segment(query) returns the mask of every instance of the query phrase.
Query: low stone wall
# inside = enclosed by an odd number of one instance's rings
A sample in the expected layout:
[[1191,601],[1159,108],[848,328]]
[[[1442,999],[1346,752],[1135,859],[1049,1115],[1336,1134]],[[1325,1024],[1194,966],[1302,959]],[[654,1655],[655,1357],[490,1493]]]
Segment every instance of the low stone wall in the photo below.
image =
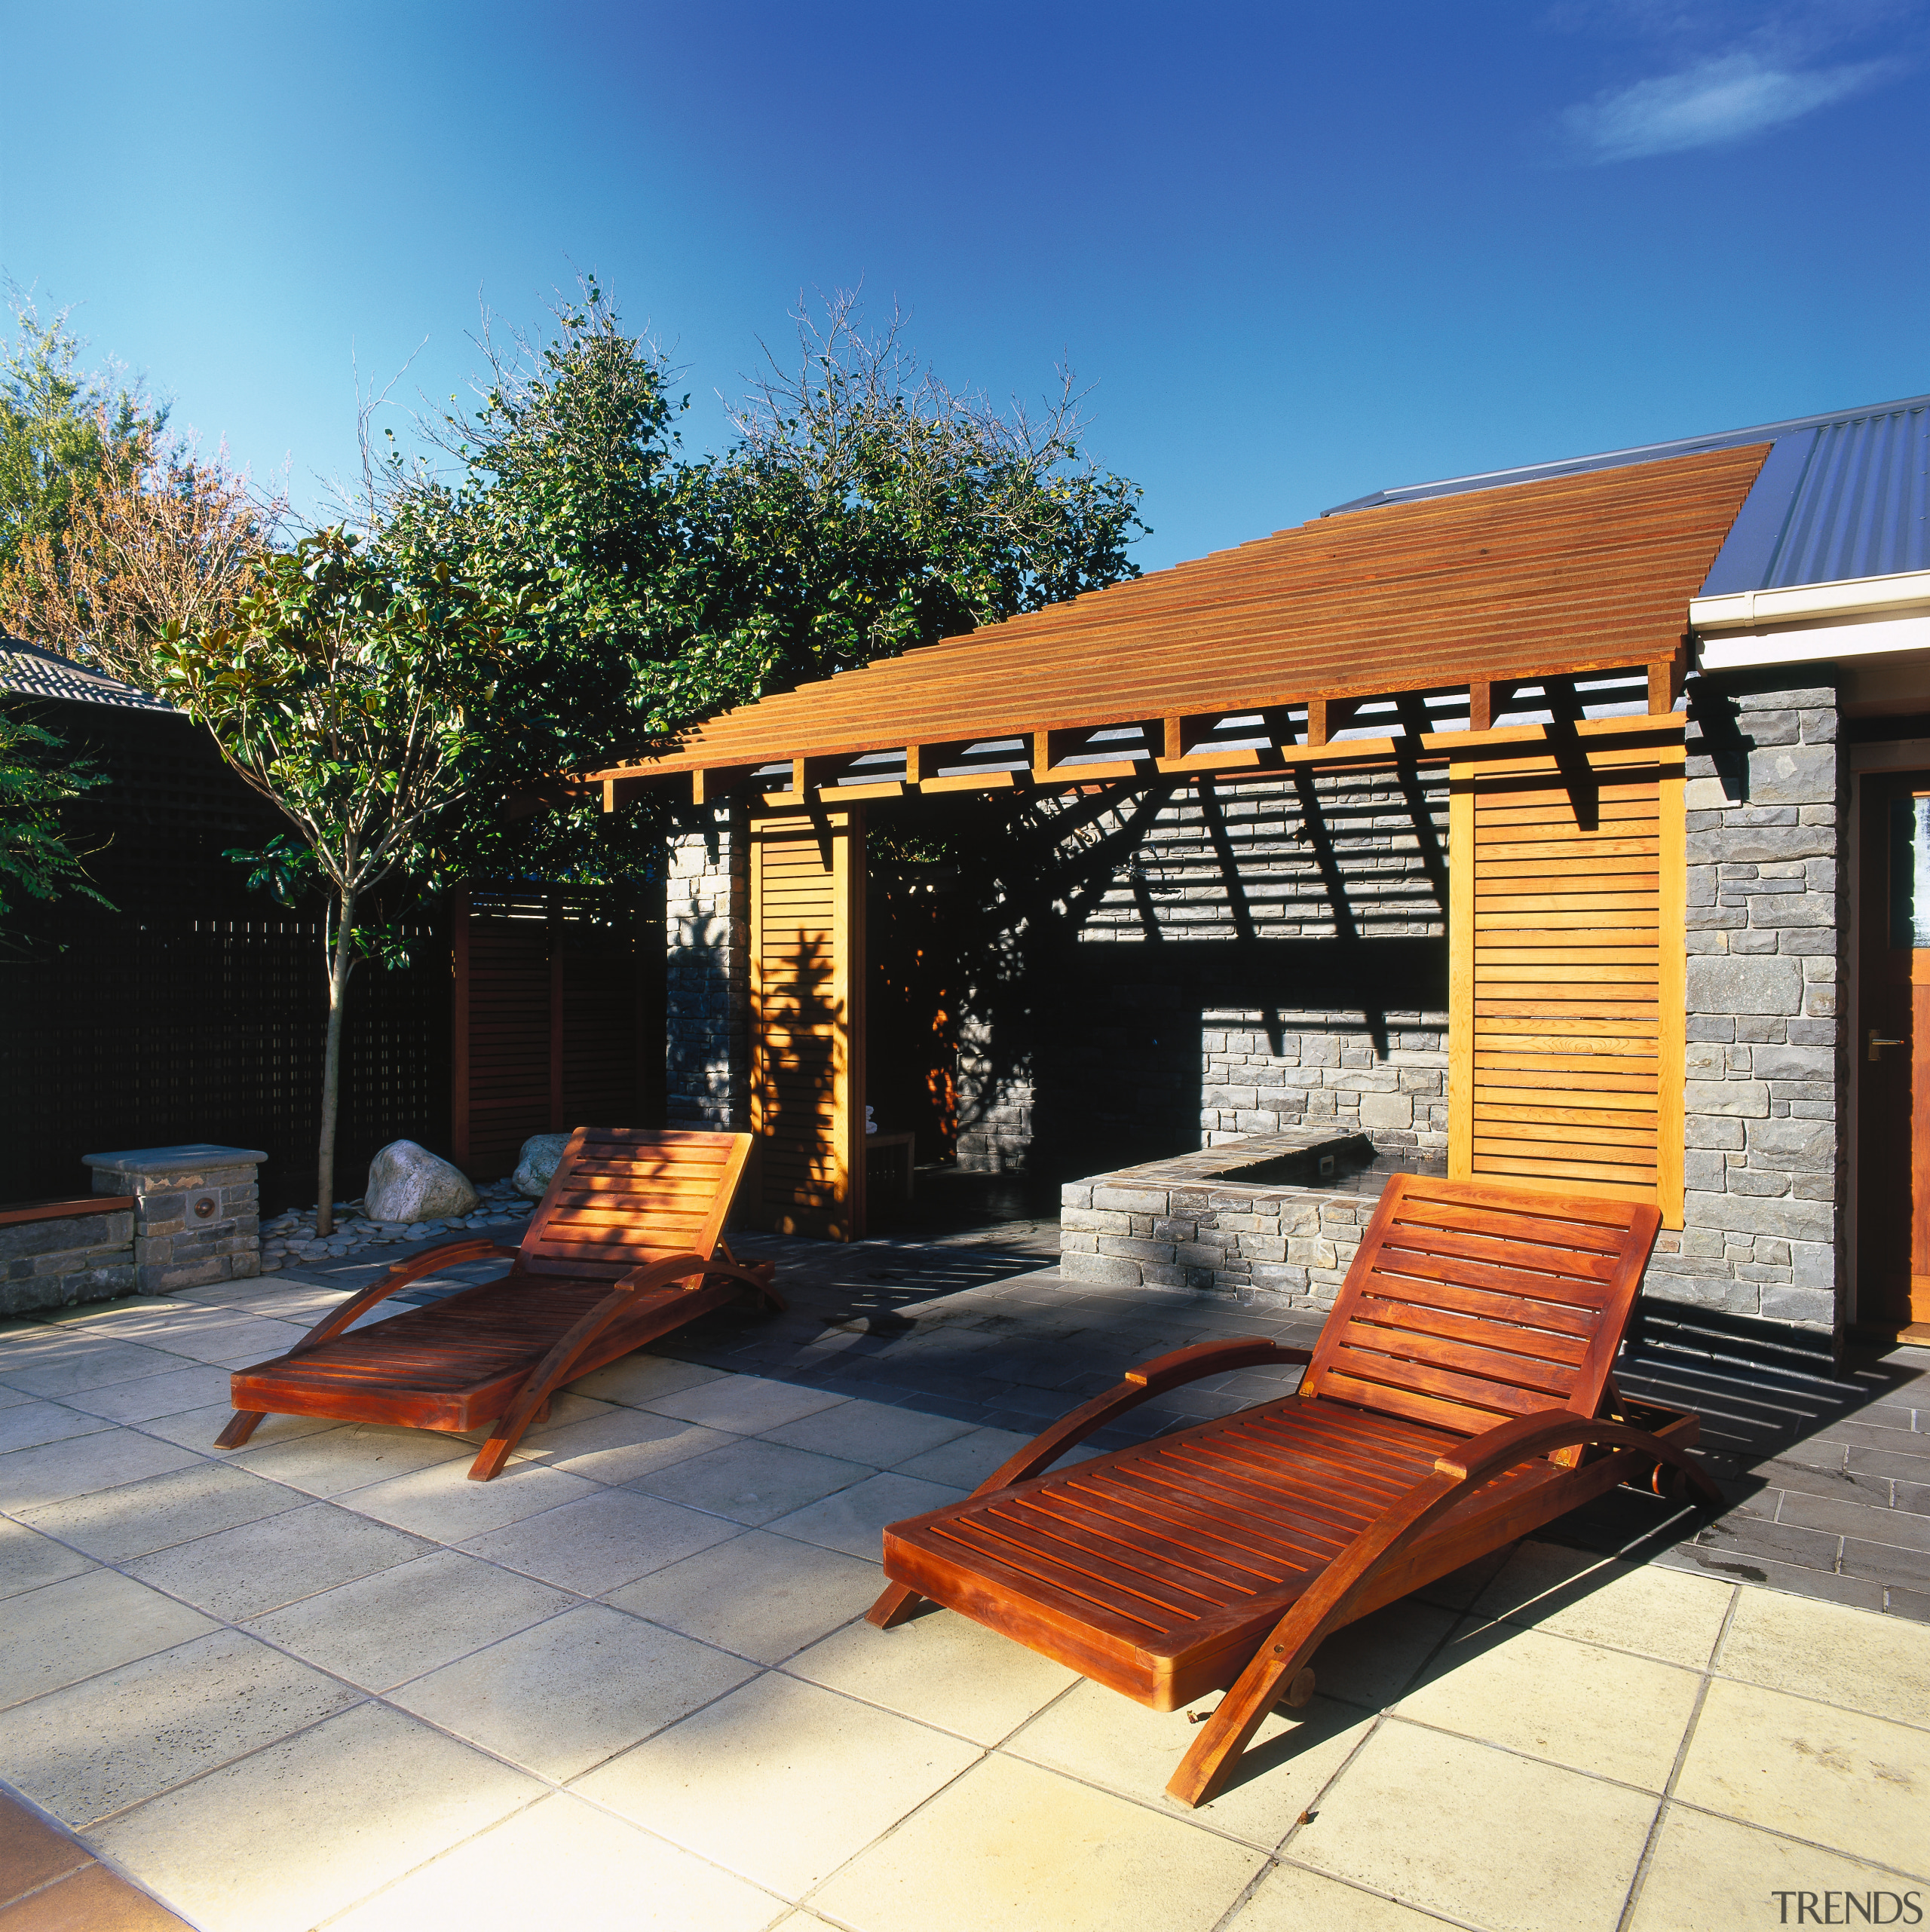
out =
[[1316,1162],[1323,1151],[1359,1150],[1361,1136],[1285,1132],[1253,1135],[1199,1153],[1088,1177],[1062,1188],[1060,1274],[1068,1280],[1111,1285],[1184,1290],[1319,1311],[1332,1306],[1377,1202],[1378,1190],[1270,1184],[1230,1177],[1225,1170],[1277,1157],[1302,1156]]
[[135,1293],[138,1282],[133,1252],[134,1216],[131,1206],[124,1205],[96,1211],[77,1205],[73,1213],[17,1217],[13,1212],[0,1212],[0,1315],[14,1315],[39,1309],[116,1298]]
[[260,1150],[198,1144],[84,1156],[97,1194],[134,1196],[133,1257],[138,1293],[160,1296],[183,1287],[257,1275],[261,1272],[257,1164],[267,1156]]

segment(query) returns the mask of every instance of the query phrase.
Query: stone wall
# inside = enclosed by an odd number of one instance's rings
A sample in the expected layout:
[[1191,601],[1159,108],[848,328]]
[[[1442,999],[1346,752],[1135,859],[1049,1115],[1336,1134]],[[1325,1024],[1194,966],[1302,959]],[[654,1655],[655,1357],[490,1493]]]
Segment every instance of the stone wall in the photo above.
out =
[[1814,683],[1814,666],[1782,677],[1704,678],[1693,684],[1687,783],[1688,932],[1684,1228],[1675,1253],[1659,1252],[1648,1277],[1650,1293],[1704,1308],[1828,1329],[1840,1320],[1848,1071],[1840,1023],[1839,984],[1847,972],[1846,898],[1839,883],[1839,837],[1845,804],[1836,690]]
[[262,1151],[204,1144],[84,1156],[96,1195],[133,1197],[133,1237],[136,1292],[161,1296],[188,1287],[257,1275],[261,1269],[257,1164],[266,1156]]
[[139,1281],[134,1258],[134,1214],[125,1208],[13,1221],[0,1217],[0,1317],[118,1297],[136,1293]]
[[[1124,1144],[1135,1114],[1144,1124],[1144,1156],[1227,1137],[1304,1127],[1368,1132],[1380,1146],[1438,1152],[1446,1148],[1447,782],[1440,770],[1405,773],[1301,775],[1175,786],[1132,822],[1124,807],[1079,834],[1102,850],[1105,869],[1065,891],[1058,908],[1068,941],[1039,973],[1064,989],[1033,1055],[1000,1052],[996,1022],[967,1007],[962,1031],[960,1157],[963,1165],[1000,1169],[1024,1162],[1035,1135],[1062,1172],[1068,1140],[1104,1120],[1108,1146]],[[1075,873],[1077,843],[1068,838],[1055,857]]]
[[748,1126],[746,1005],[749,940],[748,847],[741,808],[714,807],[709,824],[672,836],[668,844],[666,896],[666,1121],[669,1125],[738,1131]]

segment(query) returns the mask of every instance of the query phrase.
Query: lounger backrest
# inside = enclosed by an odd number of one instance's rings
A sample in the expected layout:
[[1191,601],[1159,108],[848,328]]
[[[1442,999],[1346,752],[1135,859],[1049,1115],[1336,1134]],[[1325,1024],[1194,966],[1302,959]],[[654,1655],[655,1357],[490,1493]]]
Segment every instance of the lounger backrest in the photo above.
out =
[[1303,1385],[1305,1392],[1471,1434],[1523,1414],[1564,1407],[1595,1415],[1660,1223],[1653,1205],[1397,1174],[1390,1180],[1316,1349]]
[[694,1253],[709,1260],[719,1238],[751,1145],[749,1134],[683,1131],[579,1128],[573,1134],[522,1245],[522,1266],[528,1272],[614,1278],[677,1253]]

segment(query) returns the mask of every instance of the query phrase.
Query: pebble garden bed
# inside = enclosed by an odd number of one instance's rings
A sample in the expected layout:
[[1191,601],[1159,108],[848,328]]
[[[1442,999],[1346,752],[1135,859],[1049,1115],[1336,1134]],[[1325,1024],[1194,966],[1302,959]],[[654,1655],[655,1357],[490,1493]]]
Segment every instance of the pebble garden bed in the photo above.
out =
[[479,1206],[467,1215],[442,1220],[411,1223],[375,1221],[366,1217],[361,1199],[335,1204],[335,1231],[326,1239],[316,1235],[316,1209],[292,1210],[262,1224],[262,1272],[271,1273],[285,1266],[345,1257],[364,1249],[420,1242],[437,1236],[490,1232],[525,1220],[535,1205],[507,1178],[479,1186]]

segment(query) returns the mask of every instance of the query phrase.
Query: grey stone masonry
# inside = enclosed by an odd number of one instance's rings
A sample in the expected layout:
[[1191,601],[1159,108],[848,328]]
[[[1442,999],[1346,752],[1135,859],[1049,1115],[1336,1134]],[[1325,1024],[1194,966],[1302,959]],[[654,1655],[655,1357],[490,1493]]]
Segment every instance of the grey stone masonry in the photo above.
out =
[[134,1196],[133,1241],[136,1292],[160,1296],[182,1288],[259,1274],[260,1250],[257,1168],[267,1155],[261,1150],[201,1144],[85,1155],[96,1195]]
[[1784,681],[1701,678],[1693,686],[1686,787],[1687,929],[1684,1226],[1677,1254],[1657,1252],[1648,1276],[1648,1292],[1671,1300],[1829,1330],[1843,1318],[1846,1062],[1840,1028],[1839,987],[1846,974],[1846,900],[1838,878],[1844,780],[1839,752],[1837,694],[1810,667],[1784,675]]
[[714,807],[709,823],[673,835],[668,842],[666,913],[666,1116],[669,1125],[740,1131],[749,1123],[747,1008],[749,931],[748,844],[741,808],[725,805]]
[[137,1281],[133,1254],[134,1214],[127,1208],[90,1212],[83,1207],[73,1214],[16,1220],[0,1214],[0,1316],[114,1298],[136,1293]]
[[1302,1127],[1336,1134],[1365,1132],[1377,1145],[1444,1150],[1448,1137],[1446,1017],[1418,1010],[1387,1012],[1380,1039],[1362,1025],[1359,1012],[1294,1011],[1270,1035],[1254,1012],[1207,1012],[1202,1034],[1202,1138],[1209,1145],[1230,1137]]
[[1363,1148],[1362,1136],[1310,1130],[1258,1134],[1196,1153],[1088,1177],[1062,1187],[1060,1275],[1071,1281],[1189,1291],[1247,1302],[1322,1310],[1331,1307],[1379,1199],[1377,1184],[1355,1189],[1273,1183],[1240,1177],[1240,1165],[1290,1165],[1282,1156],[1317,1160],[1324,1150],[1346,1153]]

